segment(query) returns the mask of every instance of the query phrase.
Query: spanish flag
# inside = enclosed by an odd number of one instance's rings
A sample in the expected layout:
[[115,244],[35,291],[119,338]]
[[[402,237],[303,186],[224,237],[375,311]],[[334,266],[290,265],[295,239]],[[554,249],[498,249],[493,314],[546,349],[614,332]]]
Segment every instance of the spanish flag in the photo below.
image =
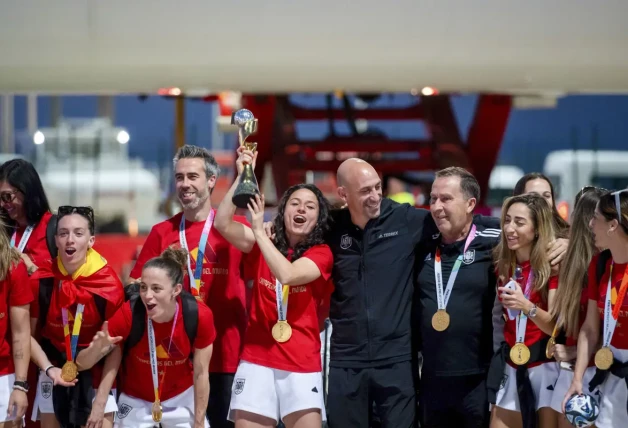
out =
[[92,295],[98,295],[112,304],[111,308],[118,308],[124,301],[124,291],[123,286],[116,273],[107,263],[107,262],[99,253],[92,249],[88,249],[86,257],[86,262],[70,276],[67,272],[62,263],[60,257],[57,257],[56,263],[53,263],[52,270],[56,281],[61,281],[61,287],[59,295],[60,303],[61,307],[69,307],[76,303],[86,304],[93,298]]

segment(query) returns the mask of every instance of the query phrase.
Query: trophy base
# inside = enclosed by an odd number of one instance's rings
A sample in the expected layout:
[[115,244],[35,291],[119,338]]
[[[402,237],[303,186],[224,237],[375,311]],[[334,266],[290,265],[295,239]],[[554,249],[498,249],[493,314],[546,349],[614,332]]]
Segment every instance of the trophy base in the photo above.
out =
[[259,194],[259,190],[255,184],[250,182],[246,183],[240,183],[236,189],[232,198],[232,201],[235,206],[242,209],[247,209],[249,201]]

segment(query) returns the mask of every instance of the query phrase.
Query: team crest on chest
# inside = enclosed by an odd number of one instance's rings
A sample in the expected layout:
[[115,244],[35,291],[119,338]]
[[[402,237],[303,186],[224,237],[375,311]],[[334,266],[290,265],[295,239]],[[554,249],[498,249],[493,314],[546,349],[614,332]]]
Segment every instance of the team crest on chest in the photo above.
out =
[[352,238],[348,235],[346,234],[341,237],[340,246],[342,249],[346,249],[350,248],[352,243]]
[[468,264],[466,265],[473,263],[475,259],[475,250],[469,250],[465,252],[463,256],[463,263]]

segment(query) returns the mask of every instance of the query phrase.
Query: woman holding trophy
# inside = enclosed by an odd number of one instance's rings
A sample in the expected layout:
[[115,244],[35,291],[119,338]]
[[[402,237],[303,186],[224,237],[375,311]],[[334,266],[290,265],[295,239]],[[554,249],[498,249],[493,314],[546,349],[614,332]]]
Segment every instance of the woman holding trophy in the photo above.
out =
[[[280,419],[289,428],[320,428],[322,420],[326,420],[322,385],[319,328],[317,308],[321,300],[327,297],[331,291],[330,279],[333,262],[332,254],[324,239],[329,213],[329,204],[317,187],[307,184],[299,184],[288,189],[280,200],[274,224],[276,233],[272,241],[263,230],[264,196],[259,195],[252,170],[257,156],[250,144],[240,144],[237,162],[238,178],[224,198],[217,212],[215,226],[228,241],[248,255],[248,262],[256,267],[256,276],[244,347],[233,385],[229,419],[235,421],[236,427],[275,427]],[[251,228],[232,220],[237,205],[247,207],[251,214]]]

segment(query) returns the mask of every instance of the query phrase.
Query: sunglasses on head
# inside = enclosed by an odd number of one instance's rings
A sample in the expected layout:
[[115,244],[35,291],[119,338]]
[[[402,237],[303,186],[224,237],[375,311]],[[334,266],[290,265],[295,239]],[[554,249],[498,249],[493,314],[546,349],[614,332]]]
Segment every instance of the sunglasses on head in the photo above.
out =
[[88,219],[91,224],[95,223],[94,222],[94,213],[92,208],[87,206],[60,206],[58,209],[58,218],[68,215],[74,214],[78,214]]
[[0,193],[0,199],[2,202],[9,203],[13,201],[15,199],[17,192],[13,191],[6,191]]
[[626,189],[621,190],[614,192],[610,194],[614,196],[618,220],[620,225],[622,224],[622,218],[621,207],[620,194],[626,192],[628,192],[628,188]]
[[580,193],[583,194],[591,190],[593,190],[597,189],[603,192],[608,192],[608,190],[604,188],[595,186],[585,186],[581,189]]

